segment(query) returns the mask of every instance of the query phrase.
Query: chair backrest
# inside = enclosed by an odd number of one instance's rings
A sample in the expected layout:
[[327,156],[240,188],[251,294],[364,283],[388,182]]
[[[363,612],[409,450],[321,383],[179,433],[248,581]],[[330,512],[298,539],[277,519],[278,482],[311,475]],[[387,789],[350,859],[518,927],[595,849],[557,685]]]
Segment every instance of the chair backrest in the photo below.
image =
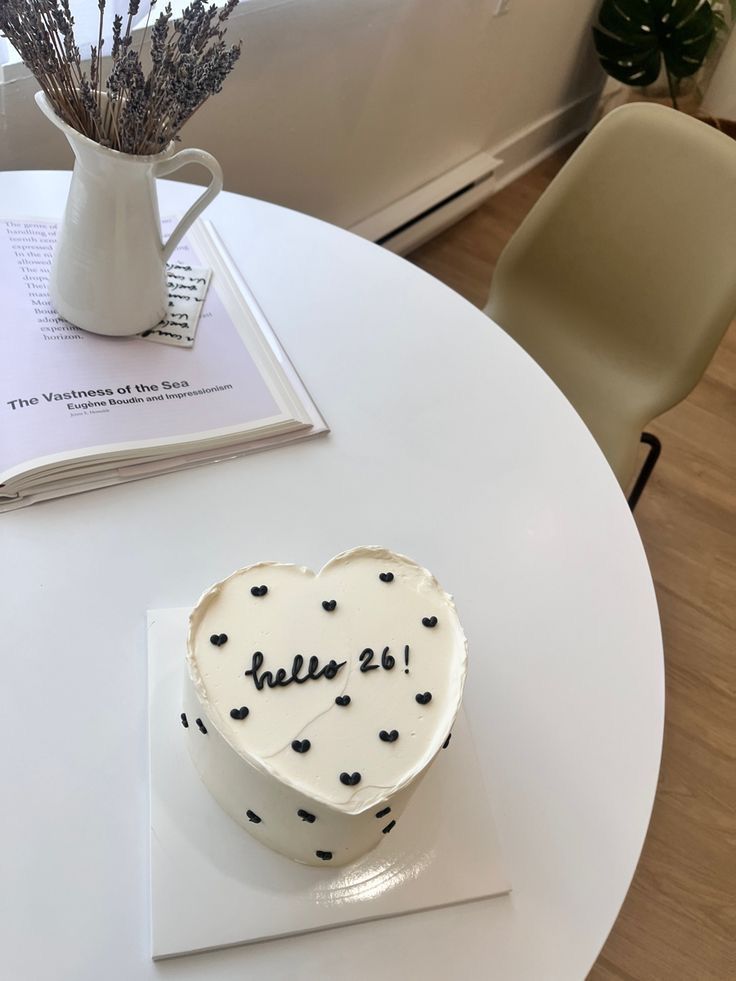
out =
[[701,377],[736,311],[736,142],[702,122],[659,105],[631,104],[613,111],[596,126],[546,190],[507,245],[497,264],[486,312],[531,354],[566,394],[598,440],[622,484],[630,478],[639,432],[651,419],[686,397]]

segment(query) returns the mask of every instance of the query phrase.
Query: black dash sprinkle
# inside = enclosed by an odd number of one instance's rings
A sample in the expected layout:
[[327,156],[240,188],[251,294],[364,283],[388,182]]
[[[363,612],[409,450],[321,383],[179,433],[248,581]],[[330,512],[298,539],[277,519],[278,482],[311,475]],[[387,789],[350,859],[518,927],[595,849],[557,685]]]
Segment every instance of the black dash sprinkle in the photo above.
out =
[[385,834],[389,833],[395,825],[397,821],[393,820],[389,822],[389,823],[386,827],[382,829],[382,833]]
[[297,814],[304,822],[310,823],[314,823],[316,819],[315,815],[303,809],[298,809]]
[[242,706],[239,708],[235,708],[231,709],[230,713],[230,717],[234,719],[241,720],[245,719],[249,714],[249,710],[246,706]]
[[315,853],[317,857],[325,861],[332,859],[333,856],[331,851],[325,851],[317,850]]
[[188,728],[188,721],[185,713],[181,713],[180,717],[182,724],[184,728]]
[[308,752],[311,746],[311,742],[307,739],[303,740],[293,740],[291,744],[291,748],[296,752],[302,754]]
[[223,633],[219,634],[214,634],[210,636],[210,643],[215,646],[221,646],[227,643],[228,639],[227,635]]
[[335,697],[335,704],[344,707],[350,704],[352,698],[348,695],[344,695]]
[[322,606],[325,611],[331,612],[335,610],[337,605],[337,601],[333,599],[328,601],[326,600],[322,602]]
[[376,813],[375,817],[379,819],[385,816],[391,812],[391,807],[387,807]]
[[341,783],[347,786],[355,786],[361,781],[361,774],[358,772],[354,772],[350,774],[346,772],[342,772],[339,778]]
[[253,596],[260,597],[266,595],[268,591],[268,587],[265,585],[251,587],[251,593]]
[[381,741],[388,742],[392,742],[396,741],[399,737],[399,732],[395,729],[390,731],[382,730],[379,733],[379,737]]
[[203,734],[207,734],[207,730],[202,721],[200,718],[198,718],[195,720],[198,727]]
[[249,818],[249,822],[257,824],[262,822],[261,817],[251,810],[249,808],[246,812],[246,816]]
[[392,582],[394,578],[394,574],[391,572],[384,572],[379,574],[379,579],[383,582],[387,583]]
[[425,627],[429,628],[433,628],[437,625],[438,621],[436,615],[431,617],[426,617],[422,618],[422,623]]
[[415,698],[418,703],[424,705],[430,702],[432,698],[432,694],[429,692],[425,692],[416,694]]
[[452,733],[450,733],[444,743],[442,747],[442,749],[446,749],[449,745],[452,737]]

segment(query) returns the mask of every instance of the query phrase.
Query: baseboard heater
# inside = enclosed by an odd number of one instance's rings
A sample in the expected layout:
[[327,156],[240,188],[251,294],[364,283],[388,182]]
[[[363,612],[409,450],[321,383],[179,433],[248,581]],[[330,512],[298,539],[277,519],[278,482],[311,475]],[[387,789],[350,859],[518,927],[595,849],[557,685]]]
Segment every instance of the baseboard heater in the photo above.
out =
[[438,178],[426,184],[371,216],[353,225],[350,230],[399,254],[406,254],[466,215],[494,192],[495,174],[501,162],[486,152],[481,152]]

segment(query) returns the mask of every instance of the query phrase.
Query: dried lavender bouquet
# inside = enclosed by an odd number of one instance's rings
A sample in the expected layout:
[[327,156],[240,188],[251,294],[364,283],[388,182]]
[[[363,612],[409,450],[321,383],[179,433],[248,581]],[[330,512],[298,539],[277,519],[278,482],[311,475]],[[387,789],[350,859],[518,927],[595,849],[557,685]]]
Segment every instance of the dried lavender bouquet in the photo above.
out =
[[[133,44],[132,24],[140,9],[140,0],[129,1],[127,17],[114,16],[108,62],[103,34],[106,0],[98,0],[99,24],[97,43],[92,46],[88,70],[84,66],[74,34],[74,20],[68,0],[0,0],[0,32],[8,38],[37,80],[58,116],[80,133],[106,147],[130,154],[157,154],[178,138],[181,128],[211,95],[218,92],[240,56],[240,43],[228,47],[224,41],[226,21],[239,0],[229,0],[221,7],[195,0],[175,19],[169,4],[152,20],[156,0],[151,3],[142,39],[137,49]],[[150,52],[144,56],[143,50],[150,31]],[[103,81],[105,64],[111,67]]]

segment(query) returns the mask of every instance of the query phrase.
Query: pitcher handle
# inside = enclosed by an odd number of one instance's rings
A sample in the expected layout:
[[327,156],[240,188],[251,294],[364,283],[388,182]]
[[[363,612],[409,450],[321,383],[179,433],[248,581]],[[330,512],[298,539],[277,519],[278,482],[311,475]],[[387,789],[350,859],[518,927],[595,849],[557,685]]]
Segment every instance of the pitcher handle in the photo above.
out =
[[171,255],[185,233],[194,221],[223,188],[223,174],[218,161],[208,152],[194,148],[186,148],[170,157],[154,164],[154,177],[162,177],[171,173],[188,164],[199,164],[209,170],[212,179],[204,192],[187,211],[171,233],[166,243],[162,247],[162,255],[165,262],[169,260]]

